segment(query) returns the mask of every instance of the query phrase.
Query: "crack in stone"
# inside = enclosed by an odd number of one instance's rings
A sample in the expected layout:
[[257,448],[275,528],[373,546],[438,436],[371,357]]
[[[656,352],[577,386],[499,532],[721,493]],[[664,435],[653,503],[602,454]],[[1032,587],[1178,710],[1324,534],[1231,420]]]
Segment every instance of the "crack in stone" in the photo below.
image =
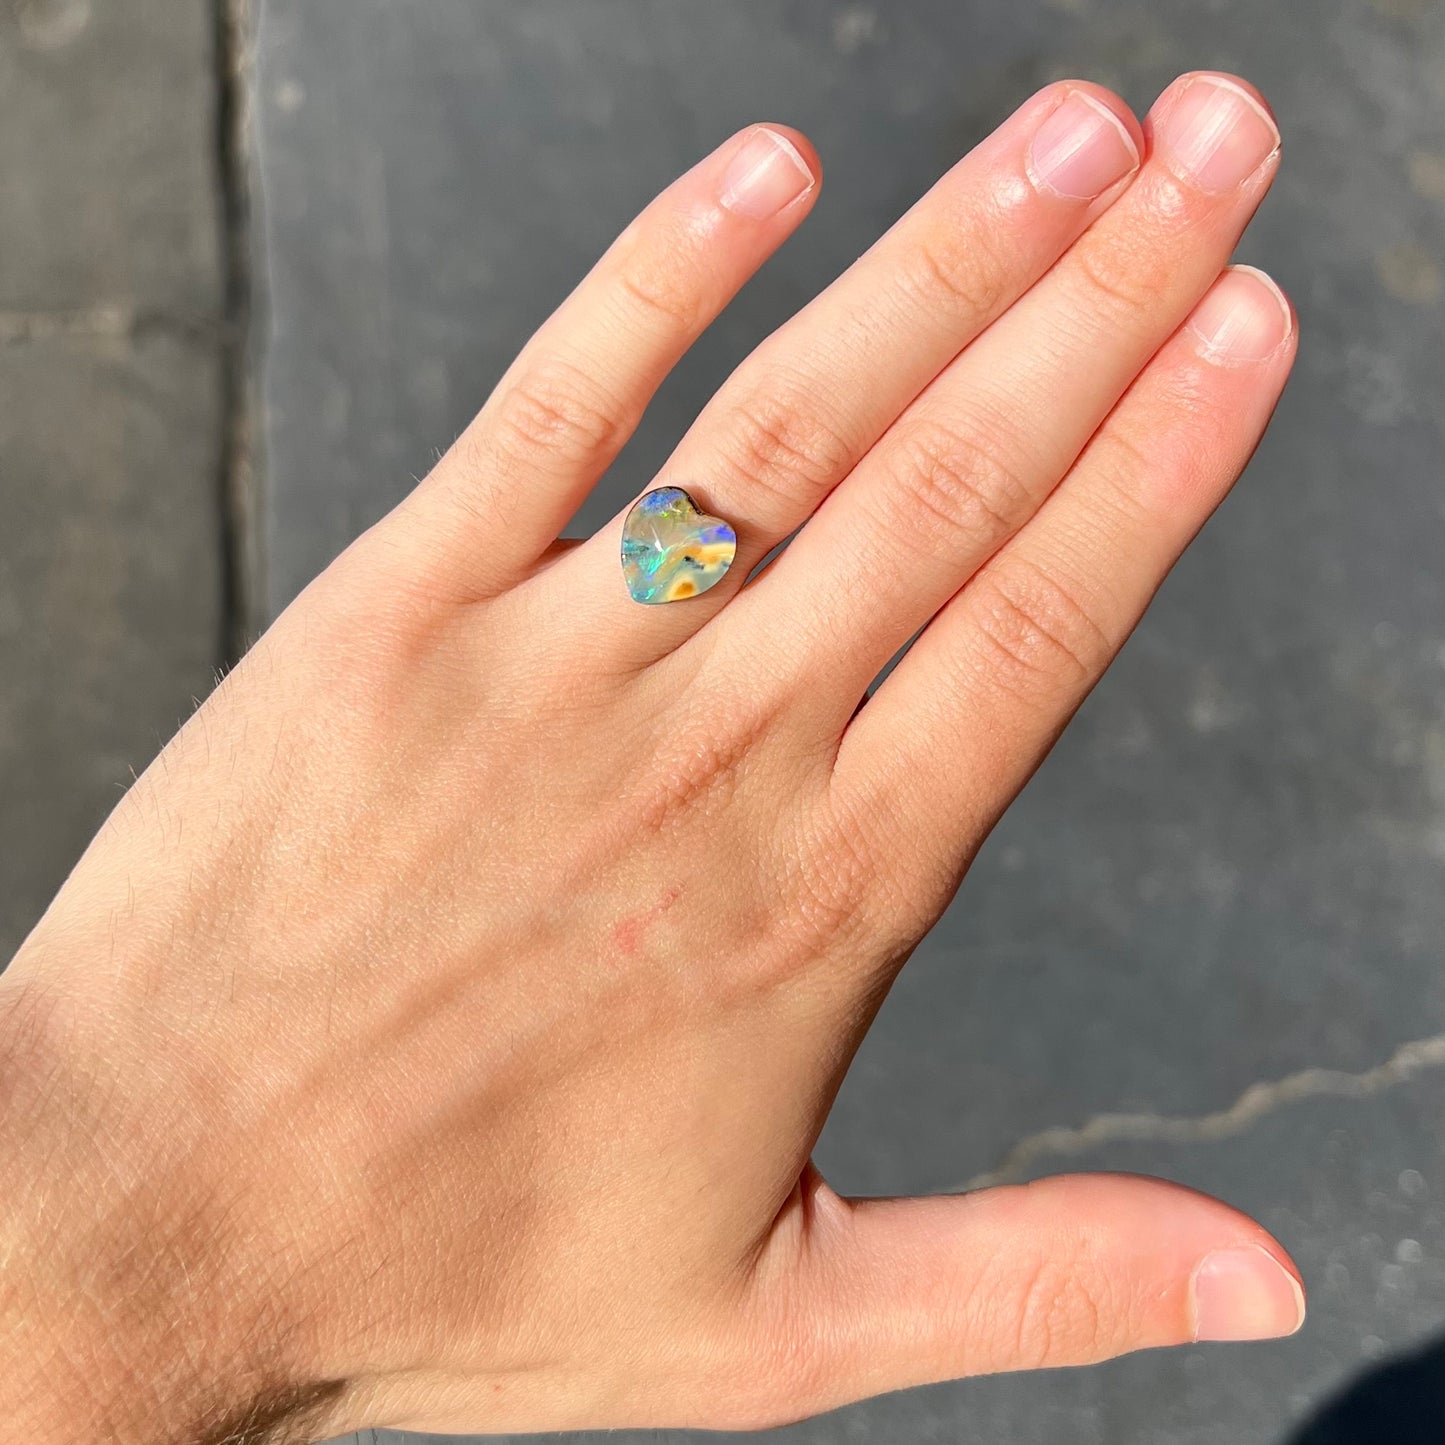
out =
[[1445,1067],[1445,1038],[1444,1034],[1402,1044],[1386,1062],[1357,1073],[1319,1068],[1307,1068],[1278,1080],[1252,1084],[1229,1108],[1199,1116],[1172,1116],[1153,1114],[1098,1114],[1078,1127],[1053,1127],[1023,1138],[1008,1151],[993,1170],[975,1177],[955,1190],[971,1190],[1018,1181],[1043,1157],[1076,1155],[1100,1145],[1115,1142],[1157,1142],[1178,1145],[1219,1140],[1244,1133],[1261,1118],[1281,1108],[1311,1098],[1327,1096],[1353,1098],[1369,1097],[1400,1085],[1427,1070]]
[[227,325],[213,317],[177,314],[118,303],[110,303],[74,310],[0,311],[0,347],[61,339],[81,342],[134,341],[156,334],[169,335],[193,344],[222,345],[226,341]]
[[222,428],[218,486],[222,534],[223,633],[220,650],[225,664],[234,663],[246,649],[253,629],[258,624],[263,591],[251,349],[255,299],[250,259],[250,228],[254,208],[251,142],[251,86],[254,28],[251,0],[211,0],[213,17],[215,101],[215,166],[224,273],[226,326],[223,365]]

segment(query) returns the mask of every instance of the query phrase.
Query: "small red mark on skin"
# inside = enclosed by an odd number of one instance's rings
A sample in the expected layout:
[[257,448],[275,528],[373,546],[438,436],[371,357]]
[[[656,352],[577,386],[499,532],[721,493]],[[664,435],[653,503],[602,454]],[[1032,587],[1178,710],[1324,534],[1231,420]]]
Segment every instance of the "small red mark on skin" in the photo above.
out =
[[648,909],[619,921],[613,928],[614,942],[619,952],[625,957],[631,957],[635,955],[649,926],[669,910],[681,895],[682,889],[680,885],[670,885],[663,893],[658,901]]

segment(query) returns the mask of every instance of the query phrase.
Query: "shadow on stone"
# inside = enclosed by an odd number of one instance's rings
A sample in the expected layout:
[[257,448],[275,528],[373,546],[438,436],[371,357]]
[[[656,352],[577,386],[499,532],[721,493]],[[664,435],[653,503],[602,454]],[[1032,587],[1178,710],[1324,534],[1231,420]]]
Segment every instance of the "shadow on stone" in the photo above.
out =
[[1417,1354],[1388,1362],[1366,1373],[1343,1391],[1289,1441],[1287,1445],[1440,1445],[1445,1438],[1445,1336]]

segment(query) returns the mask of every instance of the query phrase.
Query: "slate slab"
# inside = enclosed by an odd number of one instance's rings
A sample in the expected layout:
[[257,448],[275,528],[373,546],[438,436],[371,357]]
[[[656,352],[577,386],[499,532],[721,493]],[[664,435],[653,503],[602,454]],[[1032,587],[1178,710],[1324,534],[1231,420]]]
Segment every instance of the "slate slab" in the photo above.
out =
[[153,0],[16,0],[0,6],[0,830],[0,966],[9,958],[120,793],[210,686],[223,641],[220,503],[223,289],[215,167],[217,149],[212,7]]
[[211,5],[170,0],[14,0],[0,10],[0,311],[72,310],[117,305],[203,317],[215,315],[220,305],[213,164],[217,146],[212,43],[215,23]]
[[[589,531],[643,484],[711,391],[759,338],[834,276],[966,148],[1041,82],[1077,73],[1115,84],[1141,112],[1175,72],[1203,66],[1241,70],[1262,86],[1282,118],[1286,167],[1241,255],[1279,275],[1300,306],[1305,351],[1272,433],[1243,484],[1171,581],[1119,665],[989,845],[953,910],[917,953],[858,1058],[819,1152],[836,1185],[859,1192],[949,1188],[993,1169],[1022,1138],[1117,1111],[1189,1117],[1224,1112],[1254,1083],[1319,1068],[1362,1073],[1445,1026],[1445,589],[1440,378],[1445,368],[1445,10],[1424,0],[1060,0],[1025,6],[677,0],[539,0],[522,7],[451,0],[269,0],[262,10],[256,82],[262,223],[257,240],[270,311],[264,369],[269,607],[278,610],[349,538],[395,502],[458,432],[522,342],[644,200],[738,125],[771,117],[801,125],[818,143],[827,173],[817,212],[668,382],[634,442],[576,524]],[[1314,1333],[1286,1347],[1230,1353],[1188,1412],[1177,1408],[1180,1366],[1150,1357],[1077,1384],[1072,1376],[920,1393],[827,1422],[806,1438],[1084,1440],[1103,1418],[1111,1441],[1277,1441],[1361,1364]],[[1318,1220],[1304,1204],[1333,1197],[1343,1220],[1359,1203],[1311,1154],[1282,1148],[1271,1167],[1303,1258]],[[1443,1312],[1385,1328],[1373,1284],[1338,1306],[1359,1335],[1409,1347]],[[1420,1156],[1438,1144],[1425,1082],[1388,1104]],[[1190,1146],[1160,1155],[1156,1167],[1185,1178],[1198,1162]],[[1351,1143],[1366,1168],[1384,1146],[1362,1125]],[[1441,1249],[1438,1218],[1415,1235],[1427,1253]],[[1246,1175],[1220,1176],[1248,1204]]]
[[210,689],[221,643],[218,519],[215,500],[219,437],[219,368],[214,350],[185,339],[156,335],[137,340],[56,338],[0,348],[0,740],[0,813],[7,841],[0,851],[0,960],[9,958],[131,779]]

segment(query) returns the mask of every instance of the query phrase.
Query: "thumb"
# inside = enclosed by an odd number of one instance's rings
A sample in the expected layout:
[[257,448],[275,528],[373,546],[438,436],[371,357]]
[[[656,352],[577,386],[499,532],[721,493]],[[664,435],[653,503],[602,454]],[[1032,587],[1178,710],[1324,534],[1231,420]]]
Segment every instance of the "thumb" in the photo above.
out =
[[1133,1350],[1203,1340],[1254,1340],[1292,1334],[1304,1320],[1304,1294],[1297,1270],[1281,1246],[1255,1222],[1216,1199],[1164,1181],[1127,1175],[1074,1175],[965,1195],[910,1199],[841,1200],[811,1170],[802,1183],[809,1198],[787,1240],[773,1239],[793,1258],[793,1267],[773,1271],[768,1286],[781,1307],[780,1339],[800,1378],[792,1387],[810,1397],[809,1413],[902,1387],[1000,1371],[1092,1363]]

